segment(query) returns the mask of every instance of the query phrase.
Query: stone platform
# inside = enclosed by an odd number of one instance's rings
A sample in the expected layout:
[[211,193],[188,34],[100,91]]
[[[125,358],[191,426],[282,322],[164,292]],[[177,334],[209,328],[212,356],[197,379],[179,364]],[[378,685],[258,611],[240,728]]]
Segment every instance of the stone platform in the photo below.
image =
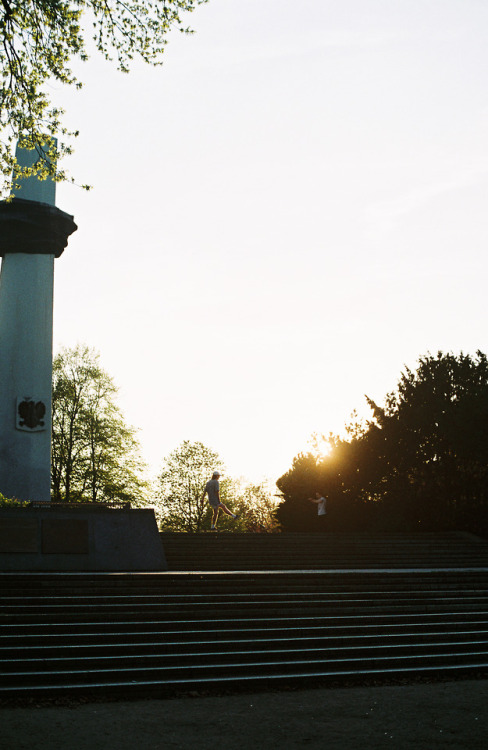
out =
[[488,568],[488,541],[468,533],[455,531],[440,533],[415,533],[411,534],[395,533],[284,533],[270,534],[215,532],[187,533],[161,533],[169,571],[239,571],[340,570],[417,569]]
[[159,571],[168,569],[166,563],[153,509],[110,508],[106,506],[86,505],[59,506],[46,503],[43,508],[38,506],[0,510],[0,571],[108,571]]

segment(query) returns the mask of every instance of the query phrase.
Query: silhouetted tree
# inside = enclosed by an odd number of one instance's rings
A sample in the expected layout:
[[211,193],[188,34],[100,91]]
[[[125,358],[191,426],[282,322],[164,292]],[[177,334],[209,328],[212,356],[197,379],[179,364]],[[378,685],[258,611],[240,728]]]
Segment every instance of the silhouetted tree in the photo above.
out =
[[384,407],[367,398],[373,417],[363,424],[357,421],[350,426],[347,440],[331,439],[332,450],[329,456],[319,459],[311,454],[300,455],[294,460],[291,470],[276,482],[285,499],[278,511],[278,517],[285,529],[314,528],[303,500],[316,489],[328,495],[331,510],[327,528],[423,530],[456,528],[488,533],[488,365],[487,357],[479,350],[475,356],[438,353],[422,357],[415,372],[407,368],[402,373],[396,390],[386,396]]
[[410,528],[436,529],[457,527],[479,530],[480,524],[487,524],[486,513],[488,508],[488,362],[485,353],[478,351],[474,357],[462,353],[458,356],[441,353],[422,357],[415,372],[406,368],[402,374],[396,390],[387,396],[383,408],[370,401],[375,423],[370,428],[387,459],[380,474],[382,500],[385,514]]

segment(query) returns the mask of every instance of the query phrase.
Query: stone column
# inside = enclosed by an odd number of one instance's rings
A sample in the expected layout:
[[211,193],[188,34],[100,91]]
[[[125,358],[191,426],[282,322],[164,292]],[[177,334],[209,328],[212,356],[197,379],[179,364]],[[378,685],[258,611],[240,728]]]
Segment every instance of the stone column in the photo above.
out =
[[[55,184],[50,180],[41,181],[33,176],[23,181],[17,197],[8,202],[0,202],[0,255],[3,259],[0,277],[0,491],[3,495],[24,500],[50,501],[52,356],[53,289],[54,259],[60,256],[67,244],[68,236],[77,229],[73,218],[55,207]],[[38,158],[36,152],[18,150],[17,159],[26,167]]]

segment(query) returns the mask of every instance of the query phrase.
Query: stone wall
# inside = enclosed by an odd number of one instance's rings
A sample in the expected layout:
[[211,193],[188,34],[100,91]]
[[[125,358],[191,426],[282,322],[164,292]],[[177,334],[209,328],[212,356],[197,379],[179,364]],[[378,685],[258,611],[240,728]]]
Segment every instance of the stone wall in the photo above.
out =
[[58,507],[46,503],[46,507],[35,507],[0,509],[0,571],[155,571],[167,569],[163,546],[160,538],[153,509],[118,509],[84,506]]

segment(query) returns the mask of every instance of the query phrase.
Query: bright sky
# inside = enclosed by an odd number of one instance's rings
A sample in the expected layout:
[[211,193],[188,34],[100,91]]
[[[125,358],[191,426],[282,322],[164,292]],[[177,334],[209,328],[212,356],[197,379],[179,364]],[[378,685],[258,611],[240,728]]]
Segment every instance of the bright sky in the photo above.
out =
[[82,92],[59,91],[58,99],[67,110],[66,124],[81,131],[69,167],[79,181],[95,185],[90,194],[72,186],[58,186],[57,206],[74,215],[79,228],[56,265],[55,304],[55,347],[87,343],[100,351],[103,364],[120,387],[120,404],[128,421],[138,428],[143,454],[155,473],[165,456],[185,439],[202,441],[219,452],[232,475],[278,478],[314,432],[341,431],[353,408],[366,414],[364,393],[379,401],[394,387],[405,364],[411,367],[427,351],[488,351],[486,315],[488,168],[488,4],[483,0],[212,0],[187,19],[197,33],[191,37],[174,34],[167,48],[165,65],[155,70],[137,63],[131,75],[122,75],[96,55],[79,70],[85,86]]

